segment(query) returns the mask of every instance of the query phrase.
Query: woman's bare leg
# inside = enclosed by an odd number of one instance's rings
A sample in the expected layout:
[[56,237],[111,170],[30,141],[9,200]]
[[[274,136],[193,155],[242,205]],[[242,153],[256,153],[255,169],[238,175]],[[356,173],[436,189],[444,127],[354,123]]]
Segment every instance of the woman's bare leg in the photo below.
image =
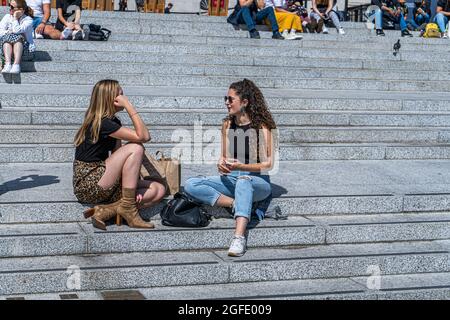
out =
[[247,225],[249,220],[247,218],[243,217],[237,217],[235,220],[235,235],[244,236],[246,231]]
[[8,43],[4,43],[3,48],[4,55],[5,59],[5,64],[11,64],[11,61],[13,48],[12,44]]
[[44,35],[50,37],[50,38],[55,40],[59,40],[61,36],[61,32],[53,27],[52,25],[47,25],[44,27],[43,34]]
[[23,50],[23,43],[19,42],[18,42],[13,45],[14,54],[14,64],[20,64],[21,62]]
[[225,195],[221,194],[219,198],[218,199],[215,204],[216,206],[229,208],[232,207],[234,200],[234,199]]
[[106,161],[106,171],[98,183],[98,185],[104,189],[110,189],[118,178],[122,177],[122,188],[136,189],[137,185],[144,152],[144,148],[141,144],[133,143],[129,143],[116,150]]
[[147,208],[152,206],[160,202],[165,195],[166,191],[165,187],[161,184],[155,181],[139,180],[138,183],[137,196],[141,198],[140,204],[140,208]]

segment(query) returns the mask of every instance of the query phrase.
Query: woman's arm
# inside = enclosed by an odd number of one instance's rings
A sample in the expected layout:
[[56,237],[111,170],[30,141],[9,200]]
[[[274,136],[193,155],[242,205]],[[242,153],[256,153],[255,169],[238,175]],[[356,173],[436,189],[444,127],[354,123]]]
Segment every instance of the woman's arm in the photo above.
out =
[[333,4],[334,0],[328,0],[328,6],[326,10],[326,14],[328,15],[330,11],[331,13],[333,6]]
[[221,156],[218,162],[217,166],[220,173],[224,173],[226,174],[231,173],[231,171],[225,164],[225,162],[228,157],[228,143],[227,130],[229,129],[230,125],[230,121],[224,121],[221,132]]
[[251,5],[254,1],[255,0],[239,0],[239,3],[241,7],[247,7]]
[[75,14],[75,18],[74,23],[78,25],[80,24],[81,18],[81,9],[77,9],[79,10],[76,10]]
[[313,12],[314,12],[318,14],[322,17],[324,16],[320,13],[320,12],[317,7],[316,0],[312,0],[312,8]]
[[26,33],[32,31],[33,25],[32,27],[33,21],[30,17],[26,17],[19,22],[20,17],[18,20],[15,16],[12,23],[12,29],[13,33],[18,34]]
[[70,29],[74,29],[75,28],[75,24],[72,22],[70,22],[66,21],[63,15],[62,8],[58,8],[57,10],[58,14],[58,18],[64,26]]
[[294,14],[294,13],[287,10],[281,7],[276,7],[275,10],[277,12],[283,12],[287,13]]
[[115,107],[123,107],[128,113],[132,121],[135,130],[126,127],[122,127],[118,130],[110,135],[112,137],[118,139],[125,140],[131,142],[144,143],[150,141],[151,137],[148,129],[138,113],[131,103],[128,100],[125,96],[121,95],[116,98],[115,103]]
[[0,36],[2,36],[7,33],[8,29],[8,24],[10,17],[9,13],[8,15],[7,13],[2,19],[0,22]]
[[[249,164],[235,163],[227,166],[232,170],[237,170],[253,172],[270,171],[273,167],[273,136],[272,131],[264,127],[259,131],[262,131],[263,135],[264,142],[264,146],[266,146],[266,159],[260,159],[260,163]],[[261,144],[260,147],[261,149]]]

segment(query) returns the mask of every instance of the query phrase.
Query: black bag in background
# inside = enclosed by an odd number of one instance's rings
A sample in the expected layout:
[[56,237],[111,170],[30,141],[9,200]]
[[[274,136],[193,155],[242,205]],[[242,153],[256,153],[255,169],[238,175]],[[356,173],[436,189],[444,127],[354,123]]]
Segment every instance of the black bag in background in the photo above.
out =
[[103,28],[99,25],[92,24],[88,24],[86,29],[86,25],[82,27],[84,31],[85,29],[85,38],[86,40],[95,41],[107,41],[111,34],[111,32],[109,29]]
[[210,216],[207,214],[205,209],[198,203],[189,198],[186,194],[178,192],[174,196],[174,198],[167,203],[162,210],[160,214],[162,220],[162,224],[166,226],[179,227],[206,227],[210,222]]

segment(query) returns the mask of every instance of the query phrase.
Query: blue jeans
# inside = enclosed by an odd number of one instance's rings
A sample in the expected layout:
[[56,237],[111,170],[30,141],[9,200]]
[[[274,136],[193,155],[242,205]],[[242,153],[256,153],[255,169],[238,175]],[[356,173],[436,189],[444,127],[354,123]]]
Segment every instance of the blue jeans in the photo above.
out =
[[418,29],[419,27],[419,26],[413,18],[409,18],[411,19],[406,20],[406,23],[410,25],[413,29]]
[[434,22],[437,23],[441,32],[445,32],[447,23],[448,23],[448,18],[441,13],[437,13],[434,19]]
[[382,24],[383,13],[382,10],[381,10],[376,13],[375,14],[375,22],[376,30],[381,30],[383,29]]
[[249,7],[242,7],[238,14],[238,23],[245,23],[249,31],[252,31],[256,29],[256,23],[262,23],[264,19],[268,19],[270,23],[273,34],[277,33],[279,29],[275,14],[273,8],[271,7],[266,8],[257,12],[255,21],[250,11]]
[[39,25],[42,21],[42,17],[34,17],[33,20],[33,30],[35,30]]
[[[395,23],[399,23],[400,27],[400,28],[402,31],[406,29],[407,29],[407,24],[404,18],[403,12],[398,16],[395,17],[389,14],[385,13],[385,15],[387,18]],[[382,23],[383,11],[382,11],[378,13],[375,18],[376,29],[382,29]]]
[[213,206],[221,195],[224,195],[235,199],[234,206],[234,217],[244,217],[250,220],[253,203],[259,201],[266,199],[271,193],[270,177],[266,175],[262,175],[241,171],[232,171],[231,174],[219,176],[199,177],[190,178],[186,181],[184,189],[186,193],[199,202]]
[[424,23],[429,23],[430,19],[430,16],[426,13],[424,14],[418,14],[416,18],[416,22],[419,26],[420,25]]

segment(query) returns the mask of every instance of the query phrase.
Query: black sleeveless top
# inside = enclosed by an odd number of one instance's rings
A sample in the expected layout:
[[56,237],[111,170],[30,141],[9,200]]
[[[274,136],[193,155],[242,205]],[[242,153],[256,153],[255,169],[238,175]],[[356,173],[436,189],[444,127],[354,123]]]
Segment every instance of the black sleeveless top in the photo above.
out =
[[[252,128],[250,124],[240,126],[235,123],[235,121],[231,121],[230,127],[228,131],[229,150],[228,151],[233,158],[238,160],[242,163],[247,164],[251,163],[249,159],[256,159],[256,163],[260,163],[259,150],[259,131]],[[250,142],[256,143],[256,147],[251,148]],[[251,153],[255,153],[256,151],[256,155]],[[254,163],[254,160],[251,162]]]

